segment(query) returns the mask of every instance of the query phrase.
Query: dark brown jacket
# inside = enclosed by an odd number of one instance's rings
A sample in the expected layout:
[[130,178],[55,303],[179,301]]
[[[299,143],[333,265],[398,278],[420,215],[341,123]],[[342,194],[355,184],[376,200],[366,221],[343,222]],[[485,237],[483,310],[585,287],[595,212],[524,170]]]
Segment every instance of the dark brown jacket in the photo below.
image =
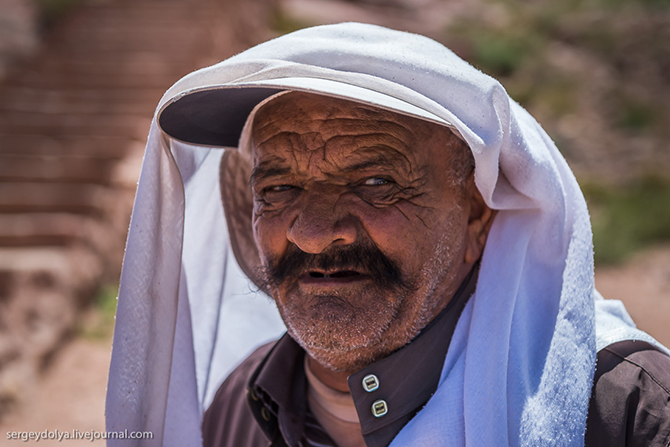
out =
[[[281,355],[289,354],[293,359],[284,358],[285,371],[265,370],[269,354],[276,343],[263,346],[246,359],[224,382],[205,415],[203,426],[204,447],[328,446],[335,445],[320,427],[306,406],[306,386],[300,349],[289,337],[288,350],[281,349]],[[670,447],[670,357],[645,342],[626,341],[611,345],[599,352],[587,422],[586,447]],[[276,387],[286,389],[284,407],[280,418],[279,404],[256,394],[255,380],[261,372],[277,379]],[[366,440],[369,446],[389,445],[385,443]],[[396,428],[401,429],[406,421]],[[286,383],[287,379],[294,383]]]

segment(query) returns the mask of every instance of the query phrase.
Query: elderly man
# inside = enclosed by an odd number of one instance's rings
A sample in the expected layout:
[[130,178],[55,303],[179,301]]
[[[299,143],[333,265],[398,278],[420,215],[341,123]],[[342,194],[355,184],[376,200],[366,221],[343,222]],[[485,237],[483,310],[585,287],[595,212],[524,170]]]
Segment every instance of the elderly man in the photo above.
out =
[[620,303],[604,301],[593,288],[591,233],[585,202],[564,159],[538,124],[492,79],[475,70],[439,44],[423,37],[360,24],[344,24],[304,30],[272,41],[182,79],[163,97],[149,138],[124,261],[107,406],[108,430],[153,430],[154,439],[136,445],[198,445],[217,446],[331,446],[668,445],[670,439],[670,360],[664,347],[635,327]]

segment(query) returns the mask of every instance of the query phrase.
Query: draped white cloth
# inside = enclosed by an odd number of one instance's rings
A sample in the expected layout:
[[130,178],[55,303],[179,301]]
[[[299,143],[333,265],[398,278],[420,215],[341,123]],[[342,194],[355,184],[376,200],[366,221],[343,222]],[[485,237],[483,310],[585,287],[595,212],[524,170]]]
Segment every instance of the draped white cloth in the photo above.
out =
[[[350,97],[430,119],[451,123],[471,148],[475,161],[475,182],[489,206],[498,210],[484,251],[477,288],[458,323],[446,360],[437,392],[422,411],[399,433],[392,446],[582,446],[597,344],[648,336],[636,330],[621,305],[594,298],[591,228],[585,201],[569,167],[549,137],[529,114],[509,97],[502,86],[429,38],[367,25],[351,23],[306,29],[262,44],[219,64],[195,72],[176,83],[162,98],[158,110],[196,89],[212,89],[263,84]],[[219,188],[219,165],[222,151],[176,141],[167,136],[153,119],[131,222],[122,275],[107,402],[107,430],[153,431],[154,440],[122,441],[124,446],[200,446],[200,423],[203,411],[226,374],[257,345],[278,336],[284,329],[272,301],[257,289],[240,270],[230,246]]]

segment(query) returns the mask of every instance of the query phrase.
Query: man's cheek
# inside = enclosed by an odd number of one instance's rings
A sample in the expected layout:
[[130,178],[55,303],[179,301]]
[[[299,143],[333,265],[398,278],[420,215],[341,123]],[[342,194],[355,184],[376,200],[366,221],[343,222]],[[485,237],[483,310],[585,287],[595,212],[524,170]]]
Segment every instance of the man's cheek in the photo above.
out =
[[406,210],[396,207],[379,212],[369,213],[362,219],[363,226],[374,244],[385,254],[393,259],[411,257],[414,252],[423,248],[432,231],[424,225],[420,218],[406,214]]
[[257,247],[262,258],[268,258],[272,259],[280,255],[285,251],[288,244],[286,237],[286,229],[282,222],[272,218],[264,216],[257,217],[253,224],[254,239]]
[[391,206],[377,207],[370,206],[356,210],[360,220],[369,233],[382,241],[399,234],[408,235],[412,235],[411,239],[414,239],[419,232],[425,233],[426,230],[432,230],[434,218],[430,209],[417,206],[405,200],[399,200]]

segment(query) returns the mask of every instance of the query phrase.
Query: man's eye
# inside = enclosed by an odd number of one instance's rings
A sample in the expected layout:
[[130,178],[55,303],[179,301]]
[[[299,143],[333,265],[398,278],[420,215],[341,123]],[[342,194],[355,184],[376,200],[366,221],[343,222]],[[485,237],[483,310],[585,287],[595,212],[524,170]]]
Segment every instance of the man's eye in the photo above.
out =
[[287,191],[293,188],[293,186],[289,185],[277,185],[275,186],[269,187],[264,190],[267,192],[280,192]]
[[369,178],[371,179],[367,179],[364,183],[364,185],[369,186],[378,186],[385,185],[389,183],[389,180],[382,178]]
[[269,204],[276,204],[289,201],[296,197],[300,190],[300,187],[293,185],[281,184],[279,185],[267,186],[260,191],[259,196],[262,200]]

